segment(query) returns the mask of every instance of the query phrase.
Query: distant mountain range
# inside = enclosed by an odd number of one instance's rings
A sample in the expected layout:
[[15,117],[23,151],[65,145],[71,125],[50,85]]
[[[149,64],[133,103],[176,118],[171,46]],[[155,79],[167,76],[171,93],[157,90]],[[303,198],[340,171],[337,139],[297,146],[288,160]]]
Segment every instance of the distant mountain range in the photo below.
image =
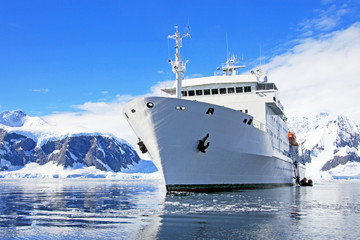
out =
[[139,164],[141,160],[136,152],[125,140],[119,139],[109,134],[91,133],[78,133],[74,134],[55,131],[56,126],[51,126],[40,118],[27,116],[22,110],[0,113],[0,170],[5,171],[15,169],[30,163],[37,163],[41,166],[50,162],[68,168],[72,168],[82,166],[88,167],[93,166],[97,169],[104,171],[108,171],[119,172],[128,170],[133,166]]
[[344,116],[332,116],[326,113],[322,113],[312,117],[300,116],[302,117],[294,117],[289,119],[289,127],[291,131],[295,132],[300,146],[300,153],[306,163],[308,176],[313,178],[338,179],[360,179],[360,128],[358,123]]
[[[101,171],[134,173],[138,172],[147,173],[157,172],[156,168],[151,161],[145,161],[140,159],[137,153],[129,143],[110,134],[75,132],[57,128],[38,117],[29,117],[22,110],[0,113],[0,172],[10,172],[32,163],[37,163],[40,167],[49,163],[66,168],[93,167]],[[326,179],[360,179],[360,127],[357,123],[344,116],[333,116],[323,113],[312,117],[306,116],[288,118],[289,129],[295,133],[300,146],[299,152],[307,167],[306,176],[315,179],[321,178]]]

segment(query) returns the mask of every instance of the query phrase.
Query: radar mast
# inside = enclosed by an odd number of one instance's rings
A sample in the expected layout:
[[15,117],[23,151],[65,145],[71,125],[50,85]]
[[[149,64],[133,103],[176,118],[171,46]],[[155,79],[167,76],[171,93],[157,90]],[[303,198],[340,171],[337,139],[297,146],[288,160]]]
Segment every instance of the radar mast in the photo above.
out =
[[186,65],[188,61],[188,59],[185,63],[181,61],[180,49],[182,46],[182,39],[191,35],[188,33],[184,34],[180,34],[178,30],[178,26],[175,26],[176,31],[174,35],[169,35],[168,38],[174,39],[176,40],[176,44],[175,48],[176,50],[175,57],[175,61],[169,60],[169,61],[172,65],[172,70],[176,75],[176,80],[177,84],[176,91],[177,98],[181,99],[181,94],[183,75],[186,71]]

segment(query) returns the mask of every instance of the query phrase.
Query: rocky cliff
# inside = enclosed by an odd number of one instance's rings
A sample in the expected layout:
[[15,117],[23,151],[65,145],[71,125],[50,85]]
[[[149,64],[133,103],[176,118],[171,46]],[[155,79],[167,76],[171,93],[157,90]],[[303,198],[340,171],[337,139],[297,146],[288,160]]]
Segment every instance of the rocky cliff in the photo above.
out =
[[93,166],[101,170],[118,172],[140,161],[139,157],[135,150],[127,143],[112,136],[104,135],[96,133],[76,134],[72,134],[62,135],[57,138],[52,135],[49,139],[43,138],[44,134],[37,134],[42,137],[41,141],[32,133],[20,127],[32,120],[26,114],[21,111],[15,111],[13,112],[6,112],[0,115],[0,170],[7,170],[14,166],[23,166],[31,162],[35,162],[41,165],[51,162],[67,167],[72,167],[80,165]]

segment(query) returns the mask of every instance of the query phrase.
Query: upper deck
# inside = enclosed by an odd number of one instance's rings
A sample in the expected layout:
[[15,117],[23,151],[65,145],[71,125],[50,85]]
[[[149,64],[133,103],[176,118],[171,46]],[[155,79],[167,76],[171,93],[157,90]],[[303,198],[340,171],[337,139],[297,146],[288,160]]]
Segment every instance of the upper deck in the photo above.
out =
[[[206,102],[223,106],[242,111],[251,115],[257,120],[263,123],[266,123],[265,110],[266,105],[272,110],[274,115],[284,115],[284,109],[279,100],[278,99],[278,90],[275,84],[266,82],[267,80],[266,75],[259,76],[255,74],[245,74],[241,75],[230,75],[214,76],[190,79],[186,79],[182,81],[182,98],[192,100]],[[161,89],[165,92],[171,95],[176,95],[176,87],[171,88]]]

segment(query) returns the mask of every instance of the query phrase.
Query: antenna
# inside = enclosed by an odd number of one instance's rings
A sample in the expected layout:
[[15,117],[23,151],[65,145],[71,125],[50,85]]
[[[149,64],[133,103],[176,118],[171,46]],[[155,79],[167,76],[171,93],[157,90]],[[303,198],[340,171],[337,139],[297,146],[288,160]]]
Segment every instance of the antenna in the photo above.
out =
[[192,30],[190,26],[189,20],[189,16],[188,19],[188,25],[186,26],[184,30],[185,34],[189,34],[190,39],[191,38],[190,34]]

